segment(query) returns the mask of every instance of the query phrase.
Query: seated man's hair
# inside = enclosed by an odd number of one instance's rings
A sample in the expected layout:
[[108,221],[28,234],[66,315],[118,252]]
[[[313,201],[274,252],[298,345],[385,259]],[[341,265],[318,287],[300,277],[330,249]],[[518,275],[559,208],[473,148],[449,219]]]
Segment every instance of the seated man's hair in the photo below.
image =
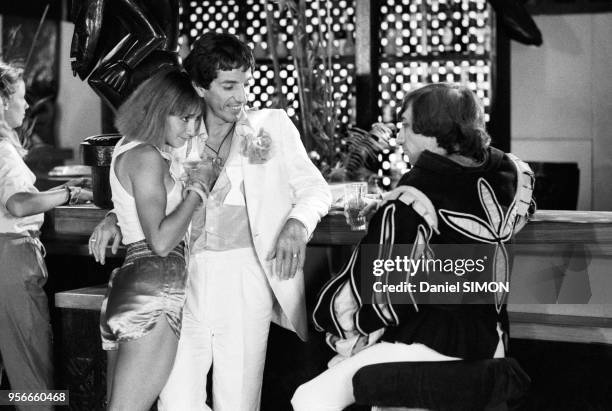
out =
[[485,129],[484,112],[481,102],[471,90],[464,86],[446,83],[436,83],[427,85],[411,92],[405,97],[402,103],[401,114],[410,107],[412,108],[412,129],[415,133],[430,137],[435,137],[439,146],[445,149],[448,154],[457,153],[480,161],[484,159],[486,149],[490,142],[490,137]]

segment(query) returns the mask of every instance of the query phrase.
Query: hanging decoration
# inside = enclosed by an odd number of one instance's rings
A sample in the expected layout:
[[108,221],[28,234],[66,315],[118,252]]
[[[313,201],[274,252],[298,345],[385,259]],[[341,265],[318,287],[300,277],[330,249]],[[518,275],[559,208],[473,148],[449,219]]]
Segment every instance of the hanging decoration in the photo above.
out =
[[75,27],[72,41],[71,52],[73,73],[83,80],[87,79],[90,86],[111,108],[116,109],[139,84],[160,70],[179,66],[178,54],[179,18],[179,0],[134,0],[130,1],[100,0],[73,0],[71,14]]
[[532,18],[529,14],[524,5],[525,1],[517,0],[488,0],[495,11],[500,17],[503,29],[510,38],[527,45],[533,45],[540,46],[543,42],[541,32]]

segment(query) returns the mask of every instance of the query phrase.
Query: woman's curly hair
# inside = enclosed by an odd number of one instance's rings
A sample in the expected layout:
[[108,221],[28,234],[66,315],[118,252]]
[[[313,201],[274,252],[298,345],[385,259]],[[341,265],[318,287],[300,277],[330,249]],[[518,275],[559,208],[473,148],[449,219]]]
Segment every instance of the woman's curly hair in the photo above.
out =
[[15,93],[16,87],[19,81],[23,81],[23,70],[19,67],[0,61],[0,97],[4,100],[10,99],[11,95]]
[[[20,81],[24,81],[22,68],[18,66],[0,61],[0,106],[6,106],[14,93],[15,93],[17,85]],[[8,139],[15,147],[18,153],[23,157],[27,154],[26,148],[30,148],[28,142],[14,130],[8,126],[4,118],[4,114],[3,111],[0,115],[0,140]]]
[[235,36],[225,33],[207,32],[198,38],[194,43],[192,49],[183,64],[184,67],[196,85],[208,89],[211,83],[217,76],[217,70],[227,71],[235,69],[241,69],[245,71],[249,69],[253,70],[255,66],[255,62],[250,47]]
[[402,103],[401,114],[410,107],[412,111],[412,129],[414,133],[436,138],[438,145],[446,150],[448,154],[460,154],[481,161],[485,158],[485,151],[489,144],[491,139],[485,128],[484,115],[482,104],[475,94],[468,88],[462,85],[445,83],[428,84],[411,92],[405,97]]

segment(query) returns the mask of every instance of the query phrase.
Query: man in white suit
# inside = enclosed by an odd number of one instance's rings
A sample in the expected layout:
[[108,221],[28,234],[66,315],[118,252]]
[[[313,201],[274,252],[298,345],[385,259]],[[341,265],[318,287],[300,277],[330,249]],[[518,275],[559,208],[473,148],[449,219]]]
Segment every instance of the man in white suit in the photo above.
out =
[[[223,167],[203,212],[194,218],[191,239],[189,281],[180,340],[174,367],[158,404],[159,410],[206,410],[206,375],[213,365],[213,408],[217,411],[234,411],[259,410],[263,370],[270,320],[295,332],[304,340],[307,333],[304,293],[303,268],[306,244],[321,217],[327,213],[331,200],[329,188],[319,172],[309,159],[295,127],[283,110],[244,111],[254,60],[249,46],[230,34],[206,33],[196,41],[184,64],[206,106],[205,124],[207,137],[203,151]],[[120,235],[111,216],[99,225],[91,236],[98,241],[92,247],[97,260],[104,260],[104,247],[112,238],[117,246]],[[191,157],[188,152],[176,154],[184,159]]]

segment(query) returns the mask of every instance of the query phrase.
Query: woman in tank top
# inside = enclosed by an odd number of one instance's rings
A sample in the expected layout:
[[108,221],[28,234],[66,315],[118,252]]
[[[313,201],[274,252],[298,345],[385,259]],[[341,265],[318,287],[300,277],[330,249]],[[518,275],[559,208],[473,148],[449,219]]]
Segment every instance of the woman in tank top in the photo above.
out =
[[[47,297],[43,288],[47,279],[47,270],[44,260],[44,247],[39,239],[40,229],[44,219],[44,213],[58,206],[79,203],[92,198],[91,192],[81,189],[82,179],[71,180],[60,186],[41,192],[35,186],[36,177],[24,161],[27,151],[22,145],[15,129],[22,126],[27,108],[24,74],[22,69],[0,61],[0,263],[2,267],[0,271],[0,375],[4,364],[12,391],[40,391],[53,389],[52,336]],[[51,409],[51,406],[41,406],[41,410]]]
[[109,410],[148,410],[163,387],[173,364],[180,331],[186,284],[185,237],[193,212],[206,201],[208,192],[207,183],[201,176],[191,176],[184,187],[172,171],[170,156],[162,151],[165,145],[175,149],[183,146],[195,133],[202,113],[201,102],[185,72],[167,71],[157,74],[139,86],[118,111],[115,124],[124,137],[116,144],[110,170],[112,198],[127,250],[126,257],[122,267],[112,273],[101,313],[101,327],[102,343],[108,357],[107,388]]

